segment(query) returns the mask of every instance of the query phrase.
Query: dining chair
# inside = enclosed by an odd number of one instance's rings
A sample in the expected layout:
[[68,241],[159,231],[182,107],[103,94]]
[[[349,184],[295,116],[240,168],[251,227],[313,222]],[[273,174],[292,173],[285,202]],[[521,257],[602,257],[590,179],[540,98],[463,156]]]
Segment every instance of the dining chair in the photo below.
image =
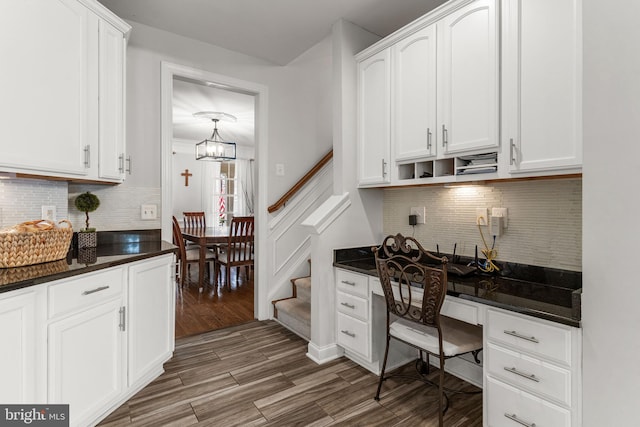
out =
[[185,228],[206,228],[206,223],[205,212],[183,212],[183,219]]
[[[379,401],[382,384],[385,379],[385,372],[391,337],[419,349],[420,358],[416,362],[420,380],[438,387],[439,426],[443,426],[443,416],[448,408],[449,400],[445,391],[451,393],[477,393],[458,390],[449,390],[444,387],[444,360],[467,353],[472,353],[477,360],[477,352],[482,349],[482,328],[477,326],[448,317],[440,313],[447,290],[447,258],[435,256],[427,251],[413,238],[398,235],[385,237],[381,246],[372,249],[375,255],[376,266],[386,302],[386,350],[375,399]],[[439,379],[437,384],[428,380],[424,374],[428,374],[429,366],[429,354],[439,358]],[[426,353],[426,361],[422,356]]]
[[[247,277],[253,268],[254,262],[254,216],[246,216],[244,217],[233,217],[230,224],[226,245],[220,247],[216,247],[216,273],[216,282],[219,275],[221,266],[225,265],[225,277],[227,289],[231,290],[231,282],[230,277],[231,267],[240,267],[244,265]],[[236,278],[240,272],[237,269]]]
[[[172,219],[173,235],[173,244],[179,247],[178,256],[179,283],[182,288],[185,283],[185,277],[190,283],[190,265],[194,263],[199,264],[200,252],[198,247],[192,248],[187,248],[179,226],[178,220],[173,215]],[[207,250],[205,262],[210,276],[211,266],[210,268],[210,263],[214,263],[216,256],[214,252]]]

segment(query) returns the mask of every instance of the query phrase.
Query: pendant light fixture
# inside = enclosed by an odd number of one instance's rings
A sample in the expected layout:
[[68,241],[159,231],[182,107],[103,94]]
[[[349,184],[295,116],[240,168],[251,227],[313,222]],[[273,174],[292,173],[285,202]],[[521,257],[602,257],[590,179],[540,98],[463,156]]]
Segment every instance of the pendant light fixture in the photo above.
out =
[[217,125],[219,121],[237,122],[236,116],[221,112],[202,111],[193,114],[194,117],[210,119],[214,124],[214,129],[211,137],[196,144],[196,160],[206,160],[215,161],[236,160],[236,143],[223,141],[218,132]]

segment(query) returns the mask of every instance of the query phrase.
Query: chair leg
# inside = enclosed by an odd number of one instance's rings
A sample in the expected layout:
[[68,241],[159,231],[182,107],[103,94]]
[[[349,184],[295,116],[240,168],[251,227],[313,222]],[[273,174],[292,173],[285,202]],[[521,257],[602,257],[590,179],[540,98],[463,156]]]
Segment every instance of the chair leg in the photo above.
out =
[[[448,407],[448,399],[444,393],[444,358],[440,357],[439,382],[438,398],[439,420],[439,427],[443,427],[443,414],[447,411]],[[443,399],[446,399],[446,405],[443,405]]]
[[379,399],[382,383],[384,381],[384,377],[386,366],[388,355],[390,341],[390,337],[388,333],[387,334],[386,345],[384,358],[382,368],[380,375],[379,381],[375,397],[374,398],[377,402]]
[[229,264],[228,263],[225,267],[225,271],[226,275],[225,279],[226,281],[226,286],[229,291],[231,290],[231,282],[230,278],[231,268]]

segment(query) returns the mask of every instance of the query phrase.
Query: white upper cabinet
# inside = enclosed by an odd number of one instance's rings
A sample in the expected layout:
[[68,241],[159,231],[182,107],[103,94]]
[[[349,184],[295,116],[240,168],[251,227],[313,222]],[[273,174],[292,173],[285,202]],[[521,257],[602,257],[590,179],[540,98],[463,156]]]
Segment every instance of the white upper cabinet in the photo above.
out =
[[97,91],[97,74],[90,73],[97,57],[97,52],[92,43],[97,41],[97,19],[82,5],[74,0],[33,0],[27,1],[0,2],[0,51],[3,63],[0,81],[0,151],[0,168],[13,168],[36,174],[52,173],[81,178],[88,174],[87,147],[93,144],[96,138],[89,127],[92,120],[91,115],[97,112],[97,105],[93,105]]
[[396,161],[435,156],[438,137],[436,114],[437,103],[436,80],[437,63],[436,58],[436,25],[430,25],[395,44],[392,48],[393,67],[392,71],[393,111],[392,130],[392,144],[395,148],[395,157]]
[[391,160],[390,147],[390,49],[384,50],[366,59],[358,64],[358,126],[357,130],[358,148],[358,176],[360,185],[390,183],[389,169]]
[[564,172],[579,171],[582,163],[581,65],[582,61],[581,0],[503,0],[503,146],[509,159],[509,170],[513,173],[544,171],[555,171]]
[[439,74],[440,78],[439,91],[439,117],[441,145],[445,153],[458,153],[472,150],[496,148],[499,144],[499,66],[497,26],[497,9],[493,0],[477,0],[447,15],[439,24]]
[[124,154],[124,49],[125,35],[131,28],[94,0],[30,0],[26,1],[0,2],[0,52],[4,66],[0,72],[0,152],[0,171],[76,179],[120,182],[125,174],[119,171],[119,156]]
[[106,21],[101,21],[99,27],[99,50],[100,54],[99,69],[99,177],[104,179],[123,180],[125,171],[124,103],[125,39],[122,32]]

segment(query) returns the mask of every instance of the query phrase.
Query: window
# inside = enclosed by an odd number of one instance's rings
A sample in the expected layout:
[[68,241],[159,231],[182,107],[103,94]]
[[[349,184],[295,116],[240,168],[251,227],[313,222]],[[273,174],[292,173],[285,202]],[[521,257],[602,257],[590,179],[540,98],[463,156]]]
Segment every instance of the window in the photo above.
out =
[[236,171],[235,162],[221,162],[219,174],[215,179],[214,189],[213,206],[212,210],[215,214],[216,225],[223,225],[228,224],[233,215],[237,200],[236,187]]

